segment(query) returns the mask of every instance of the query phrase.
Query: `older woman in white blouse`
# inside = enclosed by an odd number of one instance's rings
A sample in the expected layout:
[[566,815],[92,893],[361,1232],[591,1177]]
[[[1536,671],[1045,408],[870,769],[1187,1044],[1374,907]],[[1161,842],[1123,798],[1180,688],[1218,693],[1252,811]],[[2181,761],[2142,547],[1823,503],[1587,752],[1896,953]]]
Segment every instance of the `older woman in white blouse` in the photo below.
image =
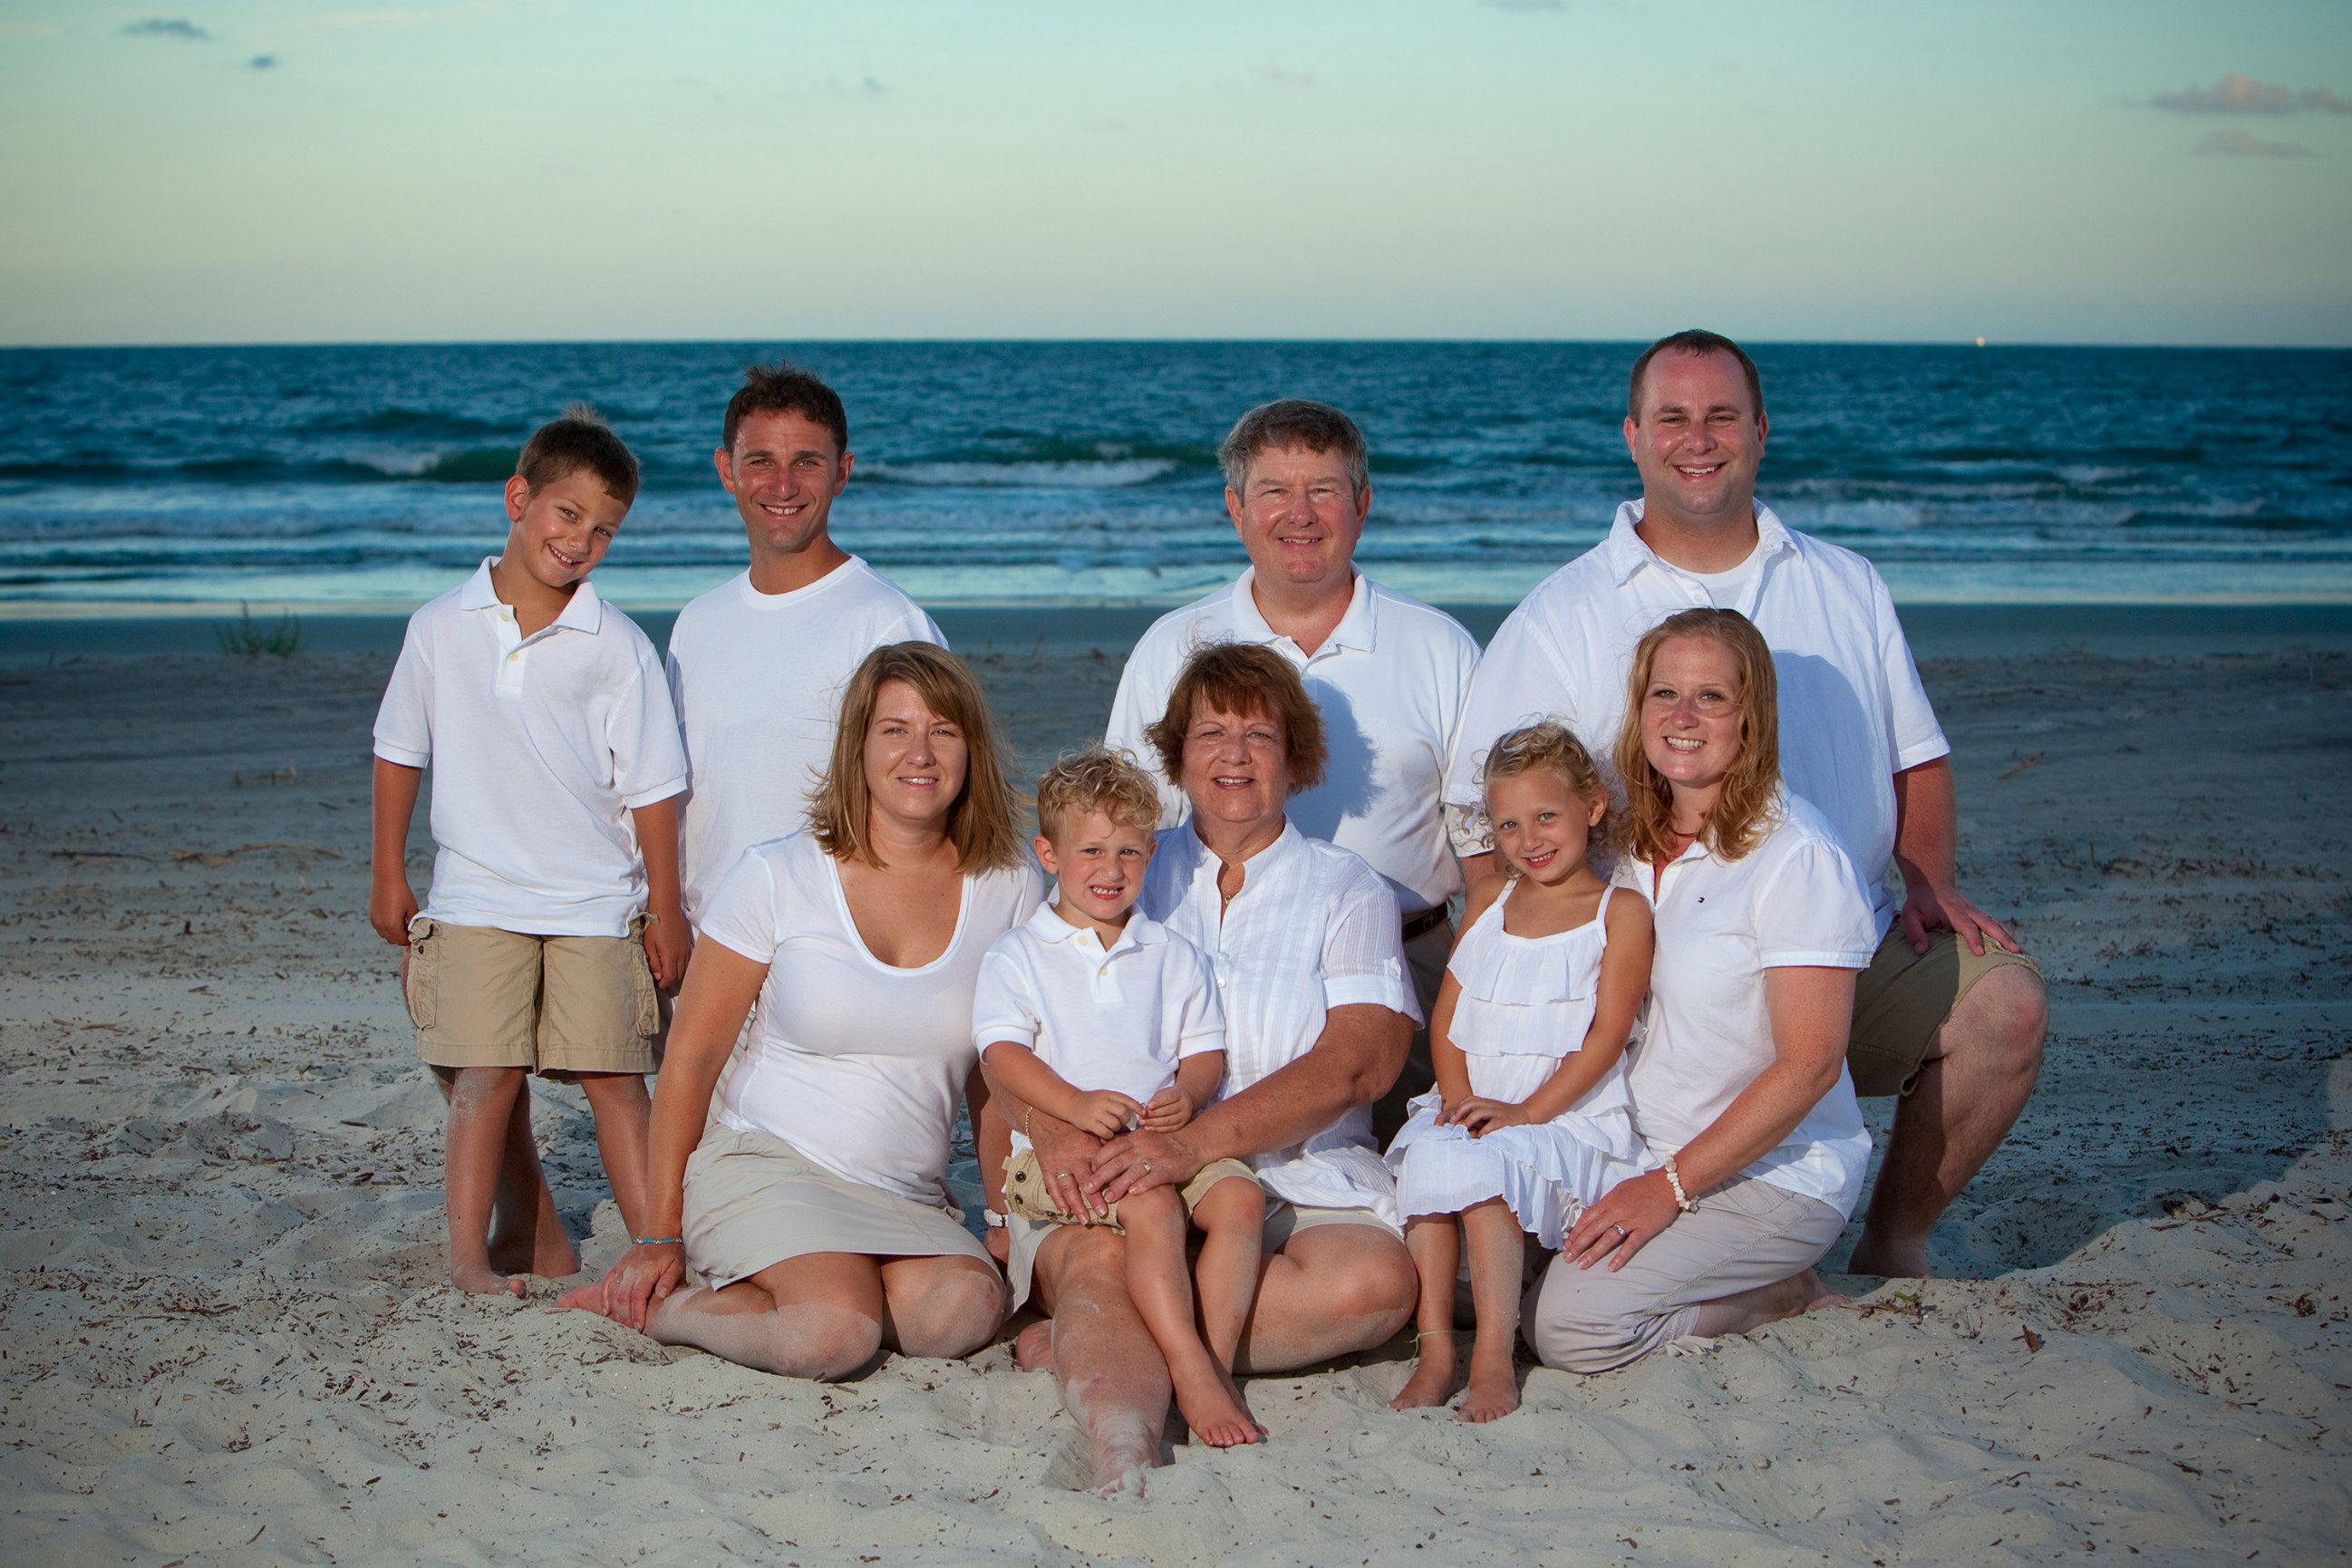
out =
[[1697,608],[1667,617],[1637,645],[1616,759],[1629,798],[1631,850],[1616,878],[1654,903],[1656,935],[1650,1004],[1628,1078],[1635,1126],[1653,1168],[1617,1185],[1580,1215],[1541,1284],[1526,1334],[1547,1364],[1589,1373],[1624,1365],[1679,1336],[1730,1334],[1843,1299],[1825,1295],[1811,1267],[1840,1235],[1859,1196],[1870,1145],[1844,1062],[1856,978],[1877,947],[1869,893],[1823,817],[1779,781],[1775,669],[1761,634],[1736,611]]
[[[1291,666],[1264,647],[1218,643],[1194,655],[1147,736],[1192,805],[1190,822],[1160,834],[1139,907],[1211,955],[1226,1016],[1227,1070],[1221,1099],[1176,1132],[1137,1131],[1106,1143],[1013,1102],[1009,1119],[1027,1122],[1043,1170],[1066,1212],[1091,1212],[1136,1190],[1183,1183],[1217,1158],[1242,1158],[1256,1169],[1268,1200],[1263,1274],[1236,1360],[1238,1371],[1263,1373],[1300,1367],[1381,1344],[1405,1322],[1416,1298],[1416,1279],[1395,1214],[1393,1181],[1372,1139],[1370,1106],[1400,1072],[1417,1014],[1402,956],[1397,907],[1389,885],[1352,853],[1303,836],[1286,818],[1287,797],[1318,780],[1326,752],[1319,717]],[[1014,1238],[1013,1269],[1027,1271],[1034,1300],[1054,1321],[1022,1336],[1023,1364],[1051,1367],[1093,1445],[1097,1485],[1133,1488],[1158,1456],[1171,1391],[1164,1363],[1126,1295],[1120,1237],[1105,1228],[1068,1226]]]
[[[603,1280],[565,1299],[653,1335],[776,1373],[822,1379],[848,1376],[887,1346],[916,1356],[962,1356],[988,1342],[1006,1314],[1004,1283],[961,1221],[942,1184],[959,1101],[976,1075],[970,1029],[977,971],[990,943],[1036,909],[1041,886],[1022,858],[984,699],[961,661],[926,643],[877,648],[845,687],[830,770],[813,797],[808,829],[749,849],[707,903],[652,1105],[648,1227]],[[706,1130],[714,1088],[756,1003],[752,1035]],[[708,1285],[677,1289],[689,1263]]]

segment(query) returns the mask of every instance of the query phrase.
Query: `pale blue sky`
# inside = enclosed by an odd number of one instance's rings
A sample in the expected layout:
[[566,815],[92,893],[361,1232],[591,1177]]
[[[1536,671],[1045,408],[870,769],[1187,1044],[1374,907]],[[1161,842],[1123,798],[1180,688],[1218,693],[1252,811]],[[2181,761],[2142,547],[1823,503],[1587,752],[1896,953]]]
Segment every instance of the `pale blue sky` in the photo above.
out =
[[0,0],[0,343],[817,337],[1649,337],[1689,323],[1767,339],[2352,343],[2352,6],[2344,0],[1423,0],[1415,4],[884,0],[834,4],[484,0],[372,8],[275,0]]

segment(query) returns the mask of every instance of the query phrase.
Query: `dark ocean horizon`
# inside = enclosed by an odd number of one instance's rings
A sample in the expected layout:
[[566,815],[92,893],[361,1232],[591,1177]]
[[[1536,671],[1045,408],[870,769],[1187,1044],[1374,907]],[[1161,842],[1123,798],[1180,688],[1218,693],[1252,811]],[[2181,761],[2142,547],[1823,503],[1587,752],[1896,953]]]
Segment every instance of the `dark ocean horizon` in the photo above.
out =
[[[1270,396],[1318,396],[1350,411],[1370,439],[1376,503],[1358,559],[1391,587],[1445,604],[1507,605],[1605,533],[1617,503],[1639,489],[1619,431],[1633,342],[992,342],[577,343],[0,350],[0,618],[227,605],[398,612],[444,590],[504,538],[498,490],[529,430],[575,400],[595,404],[645,461],[646,487],[596,580],[605,595],[629,607],[671,608],[742,567],[740,528],[709,464],[723,406],[745,363],[784,353],[831,380],[849,406],[856,472],[833,516],[835,536],[931,605],[1178,604],[1230,577],[1244,562],[1223,510],[1213,448],[1235,416]],[[1759,492],[1788,522],[1864,552],[1908,603],[2352,602],[2352,351],[1861,344],[1757,344],[1772,426]]]

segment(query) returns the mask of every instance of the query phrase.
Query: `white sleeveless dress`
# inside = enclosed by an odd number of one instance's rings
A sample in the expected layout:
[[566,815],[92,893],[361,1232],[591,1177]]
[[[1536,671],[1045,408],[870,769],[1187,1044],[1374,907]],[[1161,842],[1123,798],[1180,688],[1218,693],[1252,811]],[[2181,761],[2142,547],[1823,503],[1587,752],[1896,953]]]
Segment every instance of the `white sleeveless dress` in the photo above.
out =
[[[1503,1197],[1526,1230],[1554,1249],[1584,1205],[1643,1168],[1642,1144],[1633,1128],[1624,1060],[1621,1058],[1577,1103],[1547,1123],[1500,1128],[1475,1140],[1461,1127],[1436,1124],[1443,1100],[1434,1089],[1411,1102],[1411,1116],[1385,1156],[1399,1176],[1399,1205],[1402,1215],[1454,1214],[1489,1198]],[[1579,1050],[1595,1016],[1610,888],[1590,923],[1537,939],[1511,935],[1504,928],[1504,912],[1515,884],[1508,885],[1463,936],[1447,965],[1461,989],[1452,1021],[1451,1041],[1465,1054],[1472,1092],[1498,1100],[1524,1101]]]

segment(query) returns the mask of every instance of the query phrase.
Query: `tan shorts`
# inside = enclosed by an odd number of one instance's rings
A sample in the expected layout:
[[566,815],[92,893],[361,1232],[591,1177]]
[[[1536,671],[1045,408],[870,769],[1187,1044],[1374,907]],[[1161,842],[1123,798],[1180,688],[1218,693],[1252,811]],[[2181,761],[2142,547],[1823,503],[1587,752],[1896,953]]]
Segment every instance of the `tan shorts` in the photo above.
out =
[[[1041,1224],[1053,1225],[1083,1223],[1080,1217],[1055,1207],[1033,1149],[1021,1149],[1013,1153],[1004,1163],[1003,1194],[1007,1212]],[[1260,1184],[1254,1170],[1242,1161],[1223,1158],[1205,1166],[1178,1192],[1188,1216],[1214,1184],[1228,1178],[1245,1180],[1254,1187]],[[1119,1231],[1115,1203],[1107,1224]]]
[[883,1258],[949,1256],[970,1257],[993,1269],[993,1262],[954,1211],[850,1180],[815,1164],[790,1143],[769,1133],[715,1124],[709,1126],[685,1168],[682,1233],[688,1264],[716,1289],[733,1283],[790,1258],[825,1251]]
[[2021,965],[2040,976],[2038,963],[2029,954],[2009,952],[1989,940],[1981,955],[1971,952],[1951,930],[1931,931],[1927,953],[1915,953],[1898,924],[1891,926],[1867,969],[1858,977],[1848,1061],[1857,1096],[1873,1097],[1911,1093],[1937,1030],[1977,981],[1998,967]]
[[660,1026],[656,989],[635,921],[627,937],[538,936],[484,927],[458,926],[419,916],[411,925],[405,994],[422,1059],[437,1069],[488,1067],[520,1068],[557,1079],[586,1074],[646,1074],[657,1068],[656,1040]]
[[[1066,1226],[1081,1223],[1074,1216],[1056,1218],[1031,1217],[1025,1203],[1015,1207],[1014,1195],[1024,1184],[1019,1170],[1024,1155],[1030,1162],[1028,1181],[1042,1190],[1043,1183],[1036,1178],[1034,1151],[1017,1151],[1005,1163],[1006,1225],[1008,1249],[1005,1269],[1016,1308],[1025,1302],[1032,1289],[1036,1255],[1046,1238]],[[1243,1161],[1227,1158],[1210,1163],[1179,1191],[1188,1216],[1213,1187],[1227,1178],[1245,1179],[1254,1188],[1261,1185],[1254,1170]],[[1291,1206],[1278,1199],[1266,1201],[1267,1214]],[[1110,1228],[1117,1230],[1115,1204]],[[1268,1251],[1280,1243],[1268,1242]]]

